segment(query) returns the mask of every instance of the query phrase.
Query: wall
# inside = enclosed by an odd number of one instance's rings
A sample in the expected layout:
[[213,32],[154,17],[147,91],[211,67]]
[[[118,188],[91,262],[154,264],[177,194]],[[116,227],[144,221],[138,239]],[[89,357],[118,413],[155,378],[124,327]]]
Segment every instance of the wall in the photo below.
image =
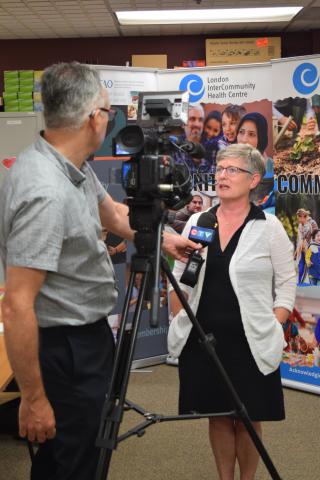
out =
[[[3,71],[15,69],[41,69],[57,61],[70,61],[75,60],[86,63],[108,65],[125,65],[126,61],[131,61],[131,54],[159,54],[166,53],[168,57],[168,68],[181,65],[182,60],[205,59],[205,38],[214,38],[214,34],[193,36],[141,37],[117,37],[57,39],[17,40],[0,40],[0,93],[3,89]],[[282,56],[287,57],[320,53],[320,30],[309,32],[282,33]],[[260,36],[259,33],[246,36]]]

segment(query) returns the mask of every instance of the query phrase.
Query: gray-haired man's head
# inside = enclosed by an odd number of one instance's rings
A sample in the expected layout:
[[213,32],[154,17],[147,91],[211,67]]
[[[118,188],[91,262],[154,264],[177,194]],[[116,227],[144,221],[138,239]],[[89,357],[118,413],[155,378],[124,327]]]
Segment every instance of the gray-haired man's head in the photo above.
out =
[[88,66],[75,62],[70,63],[60,63],[52,65],[45,70],[42,79],[42,99],[44,106],[44,115],[46,127],[51,129],[62,128],[73,130],[79,129],[91,111],[98,107],[102,107],[105,103],[103,89],[99,76],[98,71]]

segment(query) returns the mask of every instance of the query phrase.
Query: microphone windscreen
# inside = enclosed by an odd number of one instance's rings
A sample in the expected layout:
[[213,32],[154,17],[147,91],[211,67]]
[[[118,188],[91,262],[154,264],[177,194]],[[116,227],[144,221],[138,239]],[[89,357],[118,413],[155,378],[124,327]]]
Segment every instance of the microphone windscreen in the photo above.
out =
[[213,213],[208,211],[201,214],[198,220],[197,225],[204,228],[214,228],[216,222],[216,218],[214,214]]

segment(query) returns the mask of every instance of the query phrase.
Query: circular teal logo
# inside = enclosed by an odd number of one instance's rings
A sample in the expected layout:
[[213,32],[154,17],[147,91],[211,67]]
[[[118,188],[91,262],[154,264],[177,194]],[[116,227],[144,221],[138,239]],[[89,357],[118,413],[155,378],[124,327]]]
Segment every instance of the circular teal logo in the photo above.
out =
[[293,83],[296,90],[300,93],[304,95],[311,94],[318,86],[319,82],[319,78],[318,71],[315,65],[311,63],[301,63],[295,70],[293,74]]
[[199,101],[202,97],[204,93],[205,90],[202,78],[200,76],[193,74],[189,74],[182,78],[179,87],[180,90],[187,90],[189,93],[189,100],[191,103]]

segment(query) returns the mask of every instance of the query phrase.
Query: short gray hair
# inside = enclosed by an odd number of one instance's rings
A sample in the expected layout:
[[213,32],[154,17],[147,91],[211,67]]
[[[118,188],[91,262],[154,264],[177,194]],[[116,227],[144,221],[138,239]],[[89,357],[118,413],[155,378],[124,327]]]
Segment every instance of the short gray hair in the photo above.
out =
[[190,110],[194,109],[200,111],[200,112],[204,118],[205,114],[204,109],[202,105],[200,104],[189,104],[188,112],[189,111],[190,113]]
[[246,167],[250,172],[254,173],[258,173],[262,178],[266,174],[265,162],[263,157],[261,153],[255,148],[248,144],[231,144],[224,149],[219,151],[217,155],[216,160],[217,164],[221,161],[227,158],[237,158],[243,161]]
[[85,119],[93,109],[98,107],[99,102],[103,103],[102,90],[102,85],[99,76],[98,71],[86,65],[76,62],[70,63],[60,63],[52,65],[45,70],[42,79],[42,99],[44,106],[44,115],[45,123],[47,128],[65,128],[73,130],[79,129],[82,125]]

